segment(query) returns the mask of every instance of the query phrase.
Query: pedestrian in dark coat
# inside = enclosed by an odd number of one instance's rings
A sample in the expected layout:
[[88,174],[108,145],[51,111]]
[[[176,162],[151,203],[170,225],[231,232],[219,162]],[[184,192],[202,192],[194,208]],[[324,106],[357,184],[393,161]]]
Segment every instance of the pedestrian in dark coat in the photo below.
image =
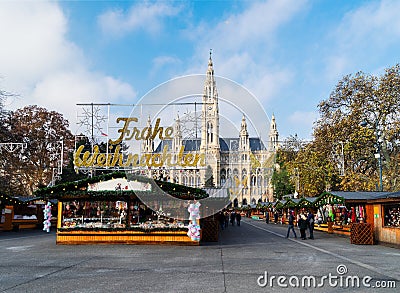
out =
[[269,213],[268,209],[265,213],[265,215],[266,223],[269,224]]
[[241,216],[240,212],[236,212],[236,221],[238,226],[240,226]]
[[229,220],[230,216],[227,210],[224,215],[225,217],[225,228],[228,228],[229,224]]
[[274,216],[274,221],[276,225],[278,223],[278,219],[279,215],[277,211],[275,211]]
[[294,216],[292,211],[290,211],[288,221],[288,227],[287,234],[286,238],[290,238],[289,237],[290,230],[292,230],[295,238],[297,238],[296,231],[295,233],[294,226]]
[[232,225],[233,227],[234,225],[235,219],[236,215],[235,217],[235,213],[236,212],[232,211],[230,217],[230,221]]
[[307,222],[309,230],[309,235],[310,233],[309,239],[314,239],[313,233],[314,229],[314,224],[315,218],[314,220],[314,215],[310,210],[310,212],[307,217]]
[[223,212],[221,212],[223,211],[219,212],[218,216],[218,220],[220,224],[221,229],[224,230],[225,222],[225,217]]
[[301,237],[304,240],[306,240],[306,232],[305,232],[308,226],[307,224],[307,220],[306,216],[302,213],[301,215],[300,213],[299,221],[298,225],[299,225]]

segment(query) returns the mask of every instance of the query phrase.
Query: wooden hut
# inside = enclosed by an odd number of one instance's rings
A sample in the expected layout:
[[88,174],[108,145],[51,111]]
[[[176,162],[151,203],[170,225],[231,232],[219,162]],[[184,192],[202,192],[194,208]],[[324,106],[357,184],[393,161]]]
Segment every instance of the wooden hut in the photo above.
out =
[[[162,181],[155,181],[146,177],[131,175],[124,173],[112,173],[74,182],[67,183],[39,190],[38,194],[47,198],[58,199],[57,244],[115,243],[169,243],[191,245],[198,245],[200,241],[193,241],[188,235],[188,208],[183,200],[178,199],[196,200],[205,199],[209,195],[203,190],[179,185]],[[150,210],[148,203],[152,206]]]

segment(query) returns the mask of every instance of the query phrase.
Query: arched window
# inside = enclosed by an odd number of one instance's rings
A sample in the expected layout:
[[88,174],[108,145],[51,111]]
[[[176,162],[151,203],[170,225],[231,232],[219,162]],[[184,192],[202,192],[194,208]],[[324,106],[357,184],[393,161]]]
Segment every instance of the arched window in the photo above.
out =
[[238,200],[236,197],[233,202],[233,204],[235,208],[238,207]]
[[200,175],[197,175],[196,178],[196,187],[200,187],[201,183]]
[[226,173],[225,169],[221,169],[220,176],[220,185],[223,186],[225,185],[226,181]]
[[242,201],[242,206],[246,206],[247,204],[247,200],[245,197]]
[[207,141],[208,143],[212,143],[213,141],[213,127],[212,123],[208,122],[207,125]]
[[225,175],[221,175],[220,184],[222,186],[224,186],[226,182],[226,178]]
[[257,186],[260,187],[262,186],[262,180],[263,182],[262,177],[260,174],[257,179]]
[[183,185],[188,186],[188,179],[186,175],[184,175],[182,179],[183,179]]

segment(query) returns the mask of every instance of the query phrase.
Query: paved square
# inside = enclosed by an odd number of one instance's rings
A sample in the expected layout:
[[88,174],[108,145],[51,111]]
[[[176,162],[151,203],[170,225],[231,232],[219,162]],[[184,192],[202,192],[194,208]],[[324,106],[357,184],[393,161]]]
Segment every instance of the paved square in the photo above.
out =
[[[287,226],[269,224],[244,218],[241,226],[232,226],[222,231],[219,243],[206,243],[199,247],[160,245],[55,245],[55,232],[48,234],[42,231],[4,232],[0,233],[0,292],[336,292],[340,291],[355,292],[373,292],[377,290],[376,285],[394,281],[396,286],[400,286],[400,274],[399,270],[400,250],[379,245],[369,246],[352,245],[348,238],[316,231],[314,240],[285,239]],[[330,286],[326,278],[323,288],[318,288],[321,278],[330,274],[337,277],[357,276],[360,280],[367,275],[372,278],[368,283],[372,288],[350,286],[345,288],[345,277],[341,287],[338,278],[336,287]],[[301,282],[302,276],[314,276],[317,281],[316,285],[303,288],[293,288],[297,277]],[[265,271],[269,278],[274,275],[273,286],[268,282],[264,287],[257,285],[265,283]],[[394,292],[399,289],[388,288],[378,290],[382,292]],[[283,283],[287,288],[278,285],[277,278],[283,276]],[[347,269],[346,273],[338,274],[338,268]]]

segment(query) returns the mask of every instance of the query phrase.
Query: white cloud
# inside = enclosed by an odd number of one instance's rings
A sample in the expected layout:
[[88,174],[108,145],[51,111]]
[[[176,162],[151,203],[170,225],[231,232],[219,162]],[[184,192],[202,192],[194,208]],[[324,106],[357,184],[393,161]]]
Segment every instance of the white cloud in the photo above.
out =
[[300,128],[310,129],[310,136],[311,134],[314,122],[316,122],[319,116],[317,112],[311,111],[295,111],[287,118],[288,124],[296,125],[295,126],[296,129],[302,129]]
[[152,62],[153,63],[152,67],[150,71],[150,76],[153,76],[158,73],[158,71],[165,67],[166,66],[171,66],[177,64],[181,64],[182,62],[179,58],[171,56],[159,56],[155,58],[154,58]]
[[[14,86],[20,86],[34,83],[36,79],[41,77],[50,71],[61,67],[71,69],[74,65],[83,63],[83,59],[81,51],[72,43],[65,39],[65,35],[67,31],[67,20],[58,6],[53,3],[43,2],[30,2],[24,3],[17,1],[4,1],[0,3],[0,26],[1,48],[0,60],[1,68],[1,75]],[[76,61],[71,63],[71,59]]]
[[172,6],[165,2],[152,3],[144,2],[140,2],[135,4],[126,12],[120,9],[109,10],[102,14],[98,18],[98,22],[103,32],[114,35],[120,35],[137,30],[144,30],[147,32],[154,33],[159,32],[162,26],[163,18],[177,15],[180,12],[181,8],[177,6]]
[[111,102],[116,99],[123,99],[132,101],[137,96],[130,85],[110,76],[91,70],[88,66],[88,61],[81,50],[73,42],[69,41],[66,35],[68,30],[68,20],[57,3],[40,1],[35,2],[3,1],[0,4],[0,37],[2,41],[0,53],[0,76],[2,76],[2,89],[20,95],[20,98],[9,101],[5,104],[11,109],[19,108],[29,104],[35,104],[62,113],[72,126],[76,118],[76,103],[83,102]]
[[400,1],[381,1],[379,2],[375,2],[369,3],[349,13],[344,17],[343,21],[339,27],[337,32],[347,46],[352,46],[361,42],[372,42],[377,41],[382,42],[384,46],[392,42],[394,36],[400,36],[400,19],[397,14],[400,10]]
[[340,23],[332,32],[328,34],[328,39],[332,40],[326,53],[326,70],[325,74],[330,81],[336,80],[347,74],[356,72],[360,70],[367,64],[364,60],[368,59],[370,63],[377,58],[386,55],[388,48],[399,43],[400,31],[400,19],[397,12],[400,11],[400,1],[381,1],[379,2],[368,2],[354,10],[345,14]]

